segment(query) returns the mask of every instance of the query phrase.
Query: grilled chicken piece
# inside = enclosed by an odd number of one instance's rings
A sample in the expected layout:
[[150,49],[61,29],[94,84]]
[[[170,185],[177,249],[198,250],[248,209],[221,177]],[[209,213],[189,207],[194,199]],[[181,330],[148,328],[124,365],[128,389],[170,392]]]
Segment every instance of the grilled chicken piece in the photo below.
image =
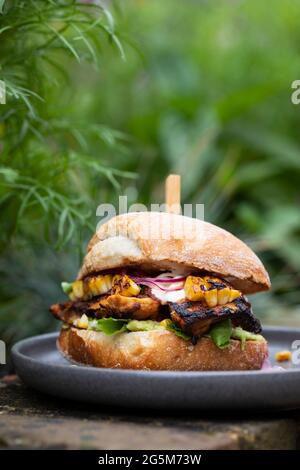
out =
[[157,300],[150,297],[126,297],[119,294],[115,294],[111,295],[105,295],[88,301],[78,302],[68,302],[60,304],[51,305],[50,311],[55,317],[69,324],[82,315],[85,314],[89,317],[94,317],[99,318],[112,316],[116,318],[129,318],[139,320],[143,320],[150,319],[154,320],[158,318],[160,307],[160,302]]
[[150,297],[127,297],[117,294],[112,294],[114,295],[103,296],[99,301],[100,308],[108,312],[108,316],[113,315],[111,316],[119,317],[130,318],[138,320],[143,320],[150,319],[155,320],[158,316],[160,308],[160,302],[157,300]]
[[53,316],[59,320],[63,321],[64,323],[73,324],[74,321],[81,317],[81,315],[80,311],[76,311],[74,308],[74,302],[69,301],[69,302],[54,304],[49,309]]
[[[61,304],[52,305],[50,309],[51,313],[57,318],[68,324],[76,324],[76,321],[84,314],[93,318],[113,317],[118,318],[127,318],[139,320],[160,320],[164,317],[170,315],[173,322],[179,326],[184,332],[191,336],[196,337],[200,336],[206,333],[214,323],[218,322],[224,319],[230,318],[234,326],[240,326],[244,329],[250,332],[257,333],[261,333],[261,326],[259,321],[254,316],[251,309],[251,305],[247,302],[246,298],[242,296],[235,300],[224,305],[218,305],[214,307],[208,307],[204,302],[188,301],[183,301],[179,303],[171,303],[163,307],[158,300],[146,295],[134,297],[127,297],[120,294],[107,294],[85,301],[68,302]],[[164,314],[161,310],[165,308]]]
[[261,325],[258,319],[255,318],[251,310],[251,306],[243,296],[233,302],[217,306],[213,308],[208,308],[200,302],[192,302],[170,303],[171,315],[171,320],[175,323],[186,333],[191,336],[200,336],[204,334],[208,331],[212,324],[225,319],[230,318],[235,326],[240,326],[244,329],[250,332],[257,333],[261,333]]

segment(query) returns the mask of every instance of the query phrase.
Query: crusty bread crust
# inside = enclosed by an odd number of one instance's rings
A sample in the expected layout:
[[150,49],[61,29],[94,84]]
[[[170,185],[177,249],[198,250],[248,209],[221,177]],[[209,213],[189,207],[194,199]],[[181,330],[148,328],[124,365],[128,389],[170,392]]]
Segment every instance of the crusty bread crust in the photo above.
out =
[[103,224],[92,238],[88,246],[88,251],[78,276],[79,279],[94,272],[131,265],[138,265],[144,269],[153,268],[163,270],[175,268],[188,272],[192,270],[200,270],[213,274],[226,280],[245,294],[266,290],[270,288],[270,279],[260,260],[246,244],[228,232],[214,225],[200,220],[173,214],[158,212],[126,213],[115,217]]
[[195,345],[178,337],[173,333],[166,330],[154,330],[146,332],[136,332],[122,333],[112,336],[108,336],[101,332],[82,330],[72,327],[68,329],[62,329],[57,344],[63,355],[76,362],[90,365],[95,367],[150,370],[198,371],[253,370],[261,369],[264,360],[268,355],[267,341],[247,341],[243,350],[241,346],[241,342],[237,340],[231,340],[228,348],[220,349],[208,338],[202,337]]

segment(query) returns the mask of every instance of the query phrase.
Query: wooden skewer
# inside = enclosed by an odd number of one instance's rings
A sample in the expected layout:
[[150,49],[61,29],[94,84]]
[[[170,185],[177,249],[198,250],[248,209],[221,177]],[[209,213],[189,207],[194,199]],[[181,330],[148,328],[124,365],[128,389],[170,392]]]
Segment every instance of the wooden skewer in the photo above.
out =
[[177,214],[181,213],[180,199],[181,185],[181,179],[180,175],[172,174],[166,178],[165,187],[165,197],[166,211],[170,213]]

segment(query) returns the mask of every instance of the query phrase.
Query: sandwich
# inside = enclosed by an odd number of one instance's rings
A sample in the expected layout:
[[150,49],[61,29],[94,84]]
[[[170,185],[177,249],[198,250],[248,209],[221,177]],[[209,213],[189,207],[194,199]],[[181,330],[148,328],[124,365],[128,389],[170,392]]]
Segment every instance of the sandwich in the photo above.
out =
[[270,289],[270,279],[262,263],[247,245],[230,233],[210,223],[184,216],[160,212],[140,212],[119,215],[101,225],[89,243],[81,268],[75,281],[62,283],[62,287],[69,300],[51,306],[50,311],[62,324],[57,344],[59,350],[66,357],[76,363],[106,368],[153,370],[197,371],[260,370],[268,354],[268,345],[261,333],[261,324],[252,311],[251,305],[246,295]]

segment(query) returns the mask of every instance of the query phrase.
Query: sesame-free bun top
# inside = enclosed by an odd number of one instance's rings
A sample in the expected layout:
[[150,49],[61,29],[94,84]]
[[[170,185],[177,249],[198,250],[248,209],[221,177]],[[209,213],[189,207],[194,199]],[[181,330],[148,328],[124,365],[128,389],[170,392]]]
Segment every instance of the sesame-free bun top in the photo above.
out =
[[262,263],[252,250],[243,242],[227,231],[210,223],[184,216],[161,212],[137,212],[123,214],[112,218],[107,222],[100,226],[88,245],[88,249],[78,276],[79,280],[89,274],[115,268],[134,266],[147,270],[155,269],[163,271],[171,269],[183,274],[191,273],[209,273],[228,281],[233,286],[246,294],[270,289],[270,279]]

